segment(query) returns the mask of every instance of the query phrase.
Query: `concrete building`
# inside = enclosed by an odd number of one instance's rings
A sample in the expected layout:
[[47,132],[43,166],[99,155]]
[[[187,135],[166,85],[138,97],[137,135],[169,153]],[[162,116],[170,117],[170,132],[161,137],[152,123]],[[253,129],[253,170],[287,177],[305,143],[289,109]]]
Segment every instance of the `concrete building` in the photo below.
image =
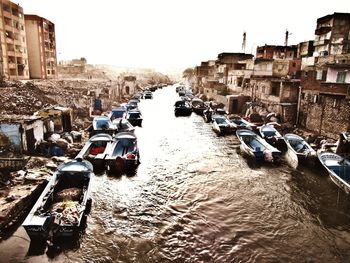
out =
[[313,56],[314,50],[314,42],[315,41],[312,40],[308,41],[302,42],[297,45],[297,57],[300,58],[309,57]]
[[299,120],[297,124],[314,132],[328,137],[332,137],[342,131],[348,131],[350,127],[350,54],[337,55],[320,57],[314,65],[306,67],[303,71],[301,77],[301,94]]
[[82,74],[87,72],[87,61],[85,58],[81,58],[79,59],[75,59],[67,61],[60,61],[57,70],[58,68],[58,73],[63,74]]
[[22,7],[7,0],[0,0],[0,43],[1,41],[0,50],[0,76],[5,79],[15,80],[24,79],[29,79],[29,75],[28,58],[26,37],[24,16]]
[[53,23],[46,19],[36,15],[27,15],[26,13],[25,18],[26,36],[27,38],[28,54],[30,74],[30,78],[35,78],[42,79],[53,78],[57,77],[57,64],[56,47],[55,30],[55,26]]
[[297,58],[297,51],[298,49],[296,45],[286,46],[270,45],[266,45],[266,44],[263,46],[258,46],[256,50],[256,58],[273,59],[293,59]]
[[245,59],[247,60],[238,61],[238,63],[236,63],[232,69],[228,70],[228,77],[227,86],[229,90],[233,93],[238,93],[242,92],[242,87],[243,87],[249,84],[249,81],[254,69],[254,60],[252,59]]
[[333,13],[335,14],[325,16],[317,19],[317,24],[315,32],[315,39],[314,43],[315,51],[315,56],[322,56],[343,54],[350,53],[350,33],[350,13]]

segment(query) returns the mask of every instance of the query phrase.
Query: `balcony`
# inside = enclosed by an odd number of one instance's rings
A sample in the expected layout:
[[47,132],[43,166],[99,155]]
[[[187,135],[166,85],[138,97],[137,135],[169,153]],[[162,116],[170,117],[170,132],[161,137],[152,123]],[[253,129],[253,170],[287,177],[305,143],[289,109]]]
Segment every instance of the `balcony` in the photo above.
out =
[[330,40],[328,39],[322,39],[324,40],[314,41],[314,46],[319,46],[326,45],[330,43]]
[[322,26],[315,30],[315,35],[322,35],[328,33],[330,31],[331,31],[332,28],[329,24],[329,26]]
[[15,56],[15,52],[13,51],[9,51],[8,49],[7,54],[9,56]]
[[14,40],[12,38],[8,37],[6,37],[6,43],[10,44],[14,44]]
[[16,64],[12,62],[9,62],[8,64],[8,68],[11,69],[16,69]]
[[12,18],[11,12],[7,11],[8,10],[3,10],[3,13],[4,17],[11,18]]

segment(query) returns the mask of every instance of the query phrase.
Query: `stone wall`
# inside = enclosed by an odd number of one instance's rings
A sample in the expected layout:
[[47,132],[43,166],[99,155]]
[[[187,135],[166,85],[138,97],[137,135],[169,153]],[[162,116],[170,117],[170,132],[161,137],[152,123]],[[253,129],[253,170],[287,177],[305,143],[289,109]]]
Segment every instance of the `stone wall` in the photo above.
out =
[[337,135],[341,132],[349,131],[350,127],[350,105],[349,100],[341,96],[324,95],[320,95],[315,98],[315,94],[307,93],[301,103],[299,121],[300,126],[316,133],[331,138],[337,139]]

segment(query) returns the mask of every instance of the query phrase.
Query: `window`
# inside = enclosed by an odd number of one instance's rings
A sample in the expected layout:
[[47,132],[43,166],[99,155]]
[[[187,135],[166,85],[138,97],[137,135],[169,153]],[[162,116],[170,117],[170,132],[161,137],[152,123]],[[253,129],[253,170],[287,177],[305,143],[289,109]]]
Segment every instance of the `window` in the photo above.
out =
[[339,83],[345,83],[346,72],[342,71],[344,72],[339,72],[337,73],[337,77],[336,82]]
[[341,103],[340,99],[334,99],[333,106],[333,108],[340,108],[340,101]]
[[275,96],[279,96],[280,91],[280,87],[278,86],[275,86],[271,87],[271,95]]
[[317,70],[316,73],[316,80],[322,80],[323,72],[322,70]]
[[262,86],[262,93],[265,94],[265,86]]

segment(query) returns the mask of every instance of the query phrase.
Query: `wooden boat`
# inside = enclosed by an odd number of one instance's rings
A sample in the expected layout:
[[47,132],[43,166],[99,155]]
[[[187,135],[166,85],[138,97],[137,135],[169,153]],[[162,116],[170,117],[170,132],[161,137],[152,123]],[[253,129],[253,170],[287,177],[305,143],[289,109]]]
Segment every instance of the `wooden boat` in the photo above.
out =
[[117,131],[117,133],[124,132],[134,132],[135,128],[134,127],[127,119],[123,118],[117,118],[113,120],[113,123],[116,127]]
[[246,129],[240,129],[236,131],[236,134],[241,143],[240,148],[243,154],[253,158],[257,161],[273,162],[275,163],[280,161],[281,157],[281,152],[277,149],[269,144],[263,139],[254,132],[250,130]]
[[76,157],[76,159],[79,158],[87,160],[92,163],[95,172],[98,171],[104,170],[105,166],[105,161],[104,159],[106,154],[105,151],[107,147],[108,144],[112,143],[113,139],[111,135],[103,133],[101,133],[93,136],[86,142],[84,146],[81,150]]
[[268,143],[277,148],[280,150],[284,150],[283,151],[287,149],[286,143],[283,137],[274,126],[279,124],[275,122],[271,123],[268,123],[264,125],[263,125],[258,128],[260,136],[268,142]]
[[80,228],[84,214],[89,212],[91,205],[90,195],[92,179],[94,175],[92,164],[85,160],[80,159],[70,161],[59,166],[26,218],[22,225],[31,239],[46,239],[50,237],[68,237],[74,235]]
[[287,147],[287,154],[286,152],[288,162],[295,168],[301,163],[306,164],[315,164],[315,162],[317,155],[315,150],[301,137],[295,134],[288,133],[290,134],[285,134],[284,137]]
[[190,116],[192,112],[192,110],[191,106],[188,101],[183,100],[179,100],[175,102],[174,107],[175,107],[174,110],[175,116]]
[[320,163],[324,166],[328,173],[332,181],[340,188],[348,194],[350,193],[350,161],[339,155],[334,153],[324,152],[326,153],[320,153],[318,156]]
[[108,169],[108,173],[115,174],[120,174],[125,171],[128,172],[133,172],[136,168],[140,162],[139,157],[139,152],[137,144],[137,137],[133,133],[127,132],[123,132],[117,134],[113,143],[108,146],[108,149],[106,149],[106,153],[105,160],[107,164]]
[[232,115],[229,119],[230,122],[232,123],[235,130],[240,129],[245,129],[256,130],[257,128],[258,127],[254,124],[249,122],[241,117],[237,115],[233,116]]
[[103,133],[114,134],[116,131],[116,127],[112,122],[110,118],[106,116],[95,116],[93,120],[92,125],[89,131],[89,136],[91,137],[99,133]]
[[212,127],[215,132],[219,135],[230,134],[234,132],[234,128],[232,124],[224,115],[219,115],[215,114],[211,116],[212,120]]
[[194,112],[199,115],[203,115],[203,111],[207,108],[205,104],[202,99],[197,98],[193,98],[191,102],[192,110]]
[[129,122],[130,124],[134,126],[138,126],[140,127],[142,126],[142,122],[143,120],[142,115],[140,111],[136,109],[135,109],[127,112],[126,118]]

